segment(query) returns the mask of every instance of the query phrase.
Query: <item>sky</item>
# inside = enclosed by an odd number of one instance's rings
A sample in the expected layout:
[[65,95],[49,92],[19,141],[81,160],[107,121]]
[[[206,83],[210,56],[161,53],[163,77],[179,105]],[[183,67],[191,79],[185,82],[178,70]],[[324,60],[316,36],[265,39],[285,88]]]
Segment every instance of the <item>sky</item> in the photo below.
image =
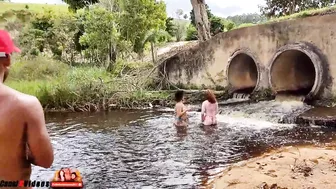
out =
[[[229,0],[231,1],[225,0],[205,0],[205,1],[209,6],[213,14],[217,16],[223,17],[232,16],[245,13],[259,13],[259,10],[258,5],[263,5],[265,2],[265,0]],[[175,17],[175,13],[177,9],[181,9],[188,15],[192,8],[190,1],[191,0],[163,0],[166,2],[167,8],[167,12],[169,16]],[[39,3],[46,4],[44,3],[53,4],[57,4],[62,3],[62,0],[11,0],[12,2],[29,3]]]

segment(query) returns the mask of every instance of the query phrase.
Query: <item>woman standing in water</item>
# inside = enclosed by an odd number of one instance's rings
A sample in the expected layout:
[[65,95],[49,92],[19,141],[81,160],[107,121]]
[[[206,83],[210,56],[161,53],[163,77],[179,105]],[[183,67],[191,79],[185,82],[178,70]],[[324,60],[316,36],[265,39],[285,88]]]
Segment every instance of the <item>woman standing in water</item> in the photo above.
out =
[[202,118],[201,117],[203,125],[208,126],[217,124],[217,121],[216,116],[218,112],[218,104],[216,98],[214,94],[211,90],[208,89],[206,92],[206,100],[202,104],[201,114]]
[[175,99],[176,103],[175,108],[175,120],[174,125],[178,127],[184,127],[188,125],[188,120],[187,111],[189,111],[189,110],[184,104],[184,92],[182,91],[177,91],[175,94]]

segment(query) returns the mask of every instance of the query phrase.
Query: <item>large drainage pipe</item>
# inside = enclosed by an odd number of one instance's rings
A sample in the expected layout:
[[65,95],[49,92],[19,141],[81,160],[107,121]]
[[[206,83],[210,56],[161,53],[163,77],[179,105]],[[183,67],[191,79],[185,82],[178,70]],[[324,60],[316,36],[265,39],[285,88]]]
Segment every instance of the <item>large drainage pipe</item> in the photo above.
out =
[[255,58],[249,50],[239,50],[235,51],[229,59],[228,64],[227,72],[228,80],[230,86],[232,90],[232,92],[239,93],[246,93],[248,94],[253,92],[257,87],[259,83],[259,79],[260,75],[258,63]]
[[314,98],[318,94],[320,90],[322,85],[323,75],[323,71],[322,62],[319,56],[314,52],[313,48],[306,44],[299,44],[289,44],[282,47],[278,50],[272,59],[270,64],[269,79],[269,83],[273,91],[279,94],[285,94],[305,96],[307,98]]

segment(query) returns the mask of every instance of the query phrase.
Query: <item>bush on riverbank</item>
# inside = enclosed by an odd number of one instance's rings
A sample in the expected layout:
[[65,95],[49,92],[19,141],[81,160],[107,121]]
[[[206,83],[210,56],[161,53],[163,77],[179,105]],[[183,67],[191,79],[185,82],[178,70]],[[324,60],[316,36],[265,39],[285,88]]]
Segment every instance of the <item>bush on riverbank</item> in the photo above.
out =
[[[155,102],[158,104],[167,102],[161,102],[169,99],[170,94],[166,92],[149,92],[150,88],[146,86],[153,80],[149,76],[149,71],[150,64],[143,64],[142,66],[131,64],[122,67],[116,66],[115,72],[107,72],[104,68],[94,67],[72,67],[66,64],[44,57],[38,57],[29,61],[18,60],[12,67],[7,83],[11,87],[19,91],[36,96],[41,102],[44,108],[48,110],[54,110],[66,109],[76,111],[91,111],[104,110],[110,108],[115,108],[124,107],[131,108],[147,106],[151,103]],[[119,76],[119,72],[122,68],[127,75]],[[134,73],[141,73],[141,75],[131,75]]]

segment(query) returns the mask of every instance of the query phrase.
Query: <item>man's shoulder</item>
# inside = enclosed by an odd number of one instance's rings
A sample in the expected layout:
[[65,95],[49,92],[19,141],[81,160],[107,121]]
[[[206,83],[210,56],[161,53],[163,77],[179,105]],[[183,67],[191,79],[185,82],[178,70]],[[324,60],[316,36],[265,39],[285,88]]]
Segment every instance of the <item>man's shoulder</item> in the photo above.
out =
[[40,104],[39,100],[35,96],[23,93],[14,89],[8,87],[9,89],[9,93],[11,93],[11,95],[15,96],[16,102],[17,100],[17,105],[21,106],[22,107],[28,107],[36,105],[40,105]]

